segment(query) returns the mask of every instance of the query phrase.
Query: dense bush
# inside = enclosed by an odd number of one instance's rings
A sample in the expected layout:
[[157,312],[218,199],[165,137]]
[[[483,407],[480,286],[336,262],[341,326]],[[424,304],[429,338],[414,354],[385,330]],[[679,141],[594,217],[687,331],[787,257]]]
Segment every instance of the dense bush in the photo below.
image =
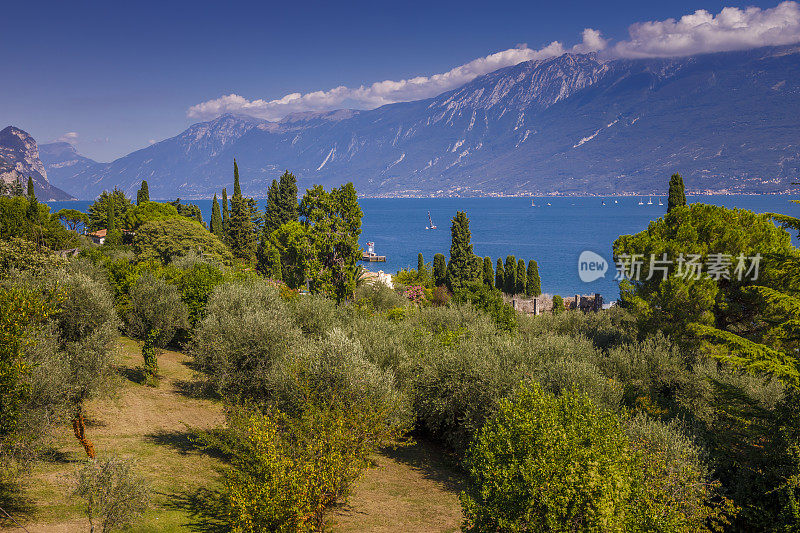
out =
[[454,294],[454,300],[458,302],[471,304],[475,308],[483,311],[490,315],[494,321],[498,329],[506,331],[514,331],[517,326],[517,313],[513,308],[504,302],[501,291],[497,290],[490,286],[480,282],[471,282],[462,285]]
[[86,512],[92,532],[95,528],[98,523],[103,533],[126,529],[138,519],[148,507],[151,499],[151,491],[145,480],[134,471],[134,466],[131,462],[116,458],[91,461],[78,471],[75,493],[86,501]]
[[366,283],[356,288],[354,295],[354,300],[364,305],[371,310],[378,312],[383,312],[408,304],[407,299],[390,288],[382,283],[374,282],[372,283]]
[[304,334],[316,337],[322,337],[334,328],[340,321],[341,310],[331,299],[316,295],[305,295],[301,297],[295,298],[288,304],[288,308],[296,325],[301,329]]
[[155,346],[164,347],[173,339],[179,328],[188,328],[188,310],[177,287],[166,282],[163,278],[157,277],[149,272],[144,272],[130,288],[130,297],[131,305],[127,320],[127,331],[133,336],[140,339],[145,339],[151,331],[158,330],[158,335],[155,340]]
[[134,242],[134,247],[140,259],[156,259],[166,264],[178,257],[193,253],[198,253],[213,260],[226,264],[232,262],[232,256],[229,250],[216,236],[211,233],[200,223],[181,217],[154,220],[146,223],[138,228]]
[[279,297],[277,289],[260,279],[226,282],[214,288],[206,308],[206,315],[200,322],[194,332],[190,349],[206,382],[221,394],[260,398],[267,393],[271,367],[277,359],[294,348],[301,338],[301,330],[294,324],[284,301]]
[[612,413],[596,407],[587,397],[571,393],[558,397],[542,392],[539,387],[532,385],[518,390],[513,400],[501,400],[497,414],[480,432],[467,453],[466,468],[470,478],[470,488],[463,498],[466,528],[476,531],[624,531],[626,522],[626,503],[633,490],[630,460],[625,435],[619,421]]

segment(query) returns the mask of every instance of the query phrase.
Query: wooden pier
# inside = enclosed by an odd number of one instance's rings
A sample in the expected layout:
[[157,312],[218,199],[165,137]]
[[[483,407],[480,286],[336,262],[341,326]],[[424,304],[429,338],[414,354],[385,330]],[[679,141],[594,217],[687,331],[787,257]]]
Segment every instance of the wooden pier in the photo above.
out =
[[374,242],[367,242],[367,250],[363,252],[362,256],[361,261],[366,262],[386,262],[386,256],[377,255],[374,250]]

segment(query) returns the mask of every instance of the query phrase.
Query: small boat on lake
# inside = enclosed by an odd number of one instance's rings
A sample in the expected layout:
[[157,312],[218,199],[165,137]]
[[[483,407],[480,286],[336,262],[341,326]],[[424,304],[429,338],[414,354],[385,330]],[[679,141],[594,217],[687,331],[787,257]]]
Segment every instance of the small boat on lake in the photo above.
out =
[[432,221],[430,211],[428,211],[429,225],[430,226],[426,226],[426,230],[433,230],[437,229],[437,227]]
[[652,199],[649,196],[647,205],[653,205]]
[[659,200],[658,204],[659,206],[663,206],[664,205],[660,197],[659,196]]
[[638,203],[639,206],[644,205],[644,203],[642,199],[640,199]]

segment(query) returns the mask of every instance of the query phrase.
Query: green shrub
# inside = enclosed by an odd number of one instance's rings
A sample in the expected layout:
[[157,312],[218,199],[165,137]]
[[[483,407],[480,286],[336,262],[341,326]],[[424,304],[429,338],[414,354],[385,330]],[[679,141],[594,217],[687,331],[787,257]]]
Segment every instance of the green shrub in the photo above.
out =
[[336,326],[339,322],[339,308],[333,300],[319,295],[303,295],[302,297],[294,298],[288,303],[288,308],[296,325],[302,330],[304,334],[313,336],[318,338],[324,336]]
[[183,302],[187,305],[189,325],[193,327],[205,316],[205,311],[208,300],[215,287],[223,281],[225,276],[222,270],[215,265],[204,261],[194,261],[190,263],[183,260],[176,260],[171,264],[182,271],[177,282]]
[[466,529],[479,531],[623,531],[626,523],[626,503],[632,491],[632,478],[626,438],[617,418],[609,412],[598,408],[585,396],[572,393],[559,397],[543,392],[537,385],[521,387],[513,399],[502,400],[497,413],[480,432],[468,451],[465,465],[470,478],[470,488],[462,497]]
[[142,347],[143,365],[145,377],[145,382],[149,384],[155,384],[158,374],[158,358],[157,360],[158,350],[156,344],[158,337],[160,333],[158,329],[154,329],[149,332],[146,337]]
[[552,312],[554,315],[558,315],[562,313],[566,310],[563,299],[560,295],[554,295],[552,301]]
[[155,340],[156,347],[165,347],[174,337],[179,328],[188,328],[188,310],[177,287],[156,276],[149,272],[145,272],[135,281],[130,290],[131,307],[127,321],[127,330],[133,336],[140,339],[145,339],[151,331],[158,330],[159,334]]
[[494,288],[481,282],[471,282],[463,284],[461,288],[454,293],[454,300],[458,302],[471,304],[475,308],[485,312],[491,316],[499,330],[508,331],[514,331],[517,327],[517,313],[512,307],[504,302],[501,291]]
[[449,342],[439,349],[430,349],[426,356],[413,361],[402,373],[406,382],[406,388],[411,391],[416,414],[426,431],[455,451],[462,452],[487,419],[495,412],[500,400],[509,394],[523,377],[522,369],[498,353],[504,351],[505,345],[498,345],[497,341],[462,338]]
[[363,303],[371,310],[377,312],[385,312],[393,308],[403,306],[408,304],[407,299],[403,296],[382,283],[375,282],[373,283],[366,283],[356,288],[354,295],[354,301]]
[[676,423],[665,424],[639,413],[626,424],[626,430],[632,450],[636,457],[636,469],[634,475],[634,494],[629,507],[627,531],[676,531],[691,532],[714,528],[708,526],[719,525],[725,519],[723,512],[728,511],[728,502],[718,494],[719,483],[712,481],[703,450],[685,434]]
[[223,283],[214,288],[206,308],[206,314],[195,330],[189,347],[206,382],[220,394],[259,398],[264,397],[268,389],[271,367],[277,359],[294,348],[301,338],[301,331],[295,325],[287,309],[287,305],[280,297],[277,289],[260,279],[248,279]]
[[232,260],[232,256],[229,250],[216,236],[211,233],[201,224],[183,217],[176,217],[149,221],[138,228],[134,242],[135,249],[140,259],[156,259],[166,264],[176,258],[194,253],[221,263],[229,264]]
[[144,478],[136,474],[132,463],[118,458],[112,458],[104,460],[92,460],[77,473],[78,482],[75,493],[86,501],[86,512],[92,532],[95,527],[95,523],[99,523],[101,532],[111,532],[125,529],[135,522],[149,506],[151,498],[151,491]]

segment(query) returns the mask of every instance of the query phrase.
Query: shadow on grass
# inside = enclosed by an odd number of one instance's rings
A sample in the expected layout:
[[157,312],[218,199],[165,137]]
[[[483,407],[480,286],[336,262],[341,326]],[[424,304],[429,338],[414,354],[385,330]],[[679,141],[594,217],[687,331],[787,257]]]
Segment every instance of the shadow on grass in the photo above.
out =
[[224,511],[220,503],[220,491],[200,489],[190,493],[168,494],[169,502],[166,507],[170,509],[184,511],[190,516],[190,523],[185,526],[191,531],[206,533],[225,533],[231,530],[229,525],[219,517],[224,516]]
[[20,523],[31,516],[35,510],[33,501],[23,495],[21,485],[16,482],[0,482],[0,514],[0,528],[13,527],[19,527],[15,521]]
[[145,435],[145,439],[151,443],[172,448],[182,455],[186,455],[194,453],[202,454],[225,461],[228,458],[218,450],[214,448],[205,446],[201,443],[197,441],[197,432],[189,430],[184,431],[168,430],[161,430]]
[[187,380],[175,380],[172,382],[176,392],[182,396],[192,399],[198,399],[213,400],[221,398],[207,384],[199,381]]
[[455,457],[440,446],[422,439],[417,439],[415,444],[411,446],[383,449],[380,453],[386,457],[406,465],[422,474],[424,478],[437,482],[446,490],[458,494],[466,488],[464,476]]
[[143,384],[145,381],[145,376],[141,368],[137,367],[136,368],[124,367],[118,367],[117,372],[124,378],[134,383],[139,384]]

